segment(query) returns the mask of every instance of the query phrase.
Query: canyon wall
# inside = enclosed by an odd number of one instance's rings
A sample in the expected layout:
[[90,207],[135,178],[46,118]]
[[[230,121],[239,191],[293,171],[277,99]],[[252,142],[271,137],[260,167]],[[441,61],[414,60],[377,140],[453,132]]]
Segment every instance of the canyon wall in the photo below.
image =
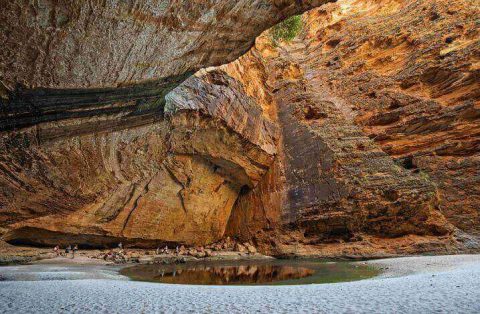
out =
[[[248,139],[227,123],[203,110],[195,108],[176,112],[148,123],[142,117],[129,120],[129,125],[114,125],[111,130],[80,135],[64,134],[65,128],[72,127],[81,132],[90,126],[91,121],[72,120],[73,125],[43,124],[2,137],[1,146],[2,191],[0,197],[2,225],[11,230],[5,239],[14,243],[49,244],[76,241],[94,246],[109,245],[122,239],[128,244],[147,245],[174,243],[196,244],[215,241],[223,236],[226,223],[238,193],[243,186],[253,187],[260,179],[273,159],[272,145],[261,143],[271,150],[262,149],[260,144]],[[242,112],[230,112],[231,121],[241,121],[249,125],[262,124],[261,117],[248,117]],[[226,111],[242,104],[237,98],[225,99]],[[115,123],[110,120],[98,121],[94,123]]]
[[[479,21],[480,7],[477,1],[385,1],[381,3],[352,1],[315,10],[306,16],[307,30],[305,38],[311,58],[307,57],[302,63],[304,67],[317,69],[315,75],[323,80],[337,97],[344,99],[354,113],[354,122],[402,167],[413,173],[419,174],[435,184],[438,195],[438,207],[451,223],[463,231],[478,235],[480,219],[479,161],[480,143],[480,58]],[[349,14],[354,14],[354,19],[349,19]]]
[[122,241],[134,245],[152,246],[167,243],[201,244],[221,239],[232,207],[241,188],[255,186],[271,163],[275,152],[275,125],[263,118],[261,108],[236,86],[233,79],[221,73],[208,73],[200,81],[190,80],[184,88],[195,82],[204,87],[205,97],[216,102],[208,107],[183,103],[180,89],[165,108],[165,96],[199,68],[232,61],[250,48],[256,36],[272,25],[289,16],[319,5],[325,1],[157,1],[76,1],[39,1],[28,4],[20,1],[6,1],[2,5],[0,24],[2,48],[0,55],[0,227],[5,240],[15,243],[50,245],[77,242],[83,245],[103,246]]
[[[142,1],[142,5],[77,3],[64,22],[55,26],[68,4],[48,2],[21,13],[22,24],[9,20],[1,26],[15,34],[30,26],[32,43],[47,41],[50,54],[33,45],[38,54],[26,55],[26,37],[9,36],[1,65],[3,82],[0,121],[0,224],[5,240],[14,243],[49,245],[77,242],[89,246],[109,246],[122,240],[128,245],[151,247],[166,243],[194,245],[213,242],[227,235],[254,242],[262,252],[278,255],[379,256],[427,252],[444,253],[463,252],[480,248],[480,212],[479,71],[480,49],[477,18],[480,8],[473,0],[464,0],[452,3],[442,0],[395,1],[341,0],[302,14],[302,30],[293,41],[273,41],[270,30],[258,37],[252,50],[229,64],[193,72],[201,67],[230,62],[249,49],[259,32],[286,17],[327,1],[263,1],[179,2],[164,9],[163,1]],[[20,50],[17,57],[5,53]],[[19,6],[13,2],[9,8],[13,10]]]
[[290,43],[279,44],[257,43],[256,48],[269,73],[268,87],[274,97],[281,134],[278,157],[264,179],[255,189],[240,196],[229,222],[229,234],[251,239],[268,251],[278,254],[291,254],[348,255],[406,253],[429,251],[453,252],[460,248],[478,248],[479,198],[479,100],[480,82],[478,74],[479,47],[478,20],[479,6],[470,1],[462,1],[452,5],[446,1],[340,1],[303,14],[303,33]]

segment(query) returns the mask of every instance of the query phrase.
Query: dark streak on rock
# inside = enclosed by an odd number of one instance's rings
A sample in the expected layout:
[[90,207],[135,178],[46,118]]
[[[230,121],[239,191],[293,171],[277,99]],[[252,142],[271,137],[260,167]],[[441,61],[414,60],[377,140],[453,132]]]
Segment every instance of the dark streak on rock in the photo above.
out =
[[132,207],[130,210],[128,215],[123,225],[122,230],[120,234],[124,235],[125,228],[126,228],[134,211],[137,209],[139,200],[147,193],[149,192],[149,185],[153,179],[156,175],[157,174],[154,174],[147,183],[144,187],[144,188],[141,194],[136,198]]

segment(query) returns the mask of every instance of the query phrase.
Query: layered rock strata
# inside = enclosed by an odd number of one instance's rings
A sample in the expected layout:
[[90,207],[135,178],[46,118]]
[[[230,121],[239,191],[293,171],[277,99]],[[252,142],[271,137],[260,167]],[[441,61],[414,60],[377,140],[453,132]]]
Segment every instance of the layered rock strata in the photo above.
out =
[[33,125],[37,123],[124,112],[134,114],[147,108],[162,108],[165,95],[198,69],[208,66],[224,64],[234,60],[250,49],[255,39],[262,31],[289,16],[323,4],[327,0],[277,1],[268,0],[216,1],[177,1],[155,0],[133,1],[54,1],[47,0],[28,3],[21,1],[4,1],[0,15],[0,40],[2,47],[0,54],[0,131]]
[[188,81],[184,88],[188,87],[190,81],[204,88],[201,95],[210,95],[217,103],[206,109],[200,101],[190,103],[175,100],[183,97],[181,89],[170,97],[165,113],[152,111],[147,115],[124,115],[70,119],[63,122],[44,123],[17,131],[3,133],[1,144],[2,192],[0,196],[2,226],[9,230],[4,239],[12,243],[20,243],[50,245],[56,243],[76,242],[93,246],[107,246],[120,241],[141,246],[150,246],[168,243],[203,244],[217,240],[222,237],[233,205],[241,188],[254,188],[271,164],[275,150],[276,127],[263,116],[261,107],[234,84],[234,80],[223,73],[214,71]]
[[[254,240],[266,250],[277,254],[366,255],[435,251],[440,252],[455,252],[459,248],[478,248],[479,242],[471,236],[479,233],[475,226],[479,214],[477,186],[478,176],[478,94],[480,83],[476,67],[479,44],[475,18],[478,7],[467,1],[451,6],[446,1],[416,1],[409,3],[398,1],[341,1],[303,14],[304,32],[291,43],[279,46],[257,43],[257,48],[270,77],[266,88],[271,91],[278,109],[278,123],[281,130],[279,153],[263,182],[239,198],[229,221],[229,233]],[[460,27],[458,18],[465,22]]]
[[114,116],[79,118],[40,124],[18,131],[5,132],[2,144],[5,148],[2,157],[3,182],[2,209],[3,224],[8,231],[4,238],[11,243],[50,245],[57,243],[78,242],[83,245],[108,246],[121,241],[138,246],[152,246],[167,243],[203,244],[219,239],[223,234],[231,209],[240,191],[253,188],[260,180],[272,162],[276,149],[278,130],[264,104],[248,94],[241,83],[220,69],[199,72],[166,97],[168,102],[162,112],[152,110],[134,114],[120,113]]
[[227,220],[238,193],[244,187],[253,188],[268,168],[275,152],[275,127],[261,116],[249,116],[261,109],[234,85],[231,89],[232,79],[211,73],[206,76],[214,80],[203,83],[217,101],[217,109],[202,107],[186,108],[184,103],[172,102],[164,113],[165,96],[199,68],[230,62],[251,48],[256,36],[265,29],[287,17],[321,4],[326,1],[154,1],[113,2],[81,1],[41,1],[28,4],[18,1],[5,3],[0,14],[1,41],[3,45],[0,54],[0,225],[10,243],[46,244],[77,242],[94,246],[108,245],[121,241],[150,246],[169,242],[195,244],[218,240],[223,234]]
[[[275,254],[302,253],[298,245],[314,246],[323,243],[343,241],[351,242],[362,241],[364,234],[378,237],[391,238],[414,234],[440,236],[448,234],[453,230],[438,210],[435,186],[430,181],[399,166],[355,124],[351,114],[343,100],[333,95],[322,81],[313,78],[313,72],[291,61],[295,59],[293,48],[289,47],[286,54],[269,61],[270,73],[274,73],[272,92],[277,111],[281,137],[277,159],[262,183],[252,190],[241,195],[230,218],[229,233],[253,239]],[[305,47],[297,47],[300,55]]]
[[[131,67],[140,55],[135,41],[117,76],[107,76],[124,44],[120,38],[104,69],[86,70],[78,82],[70,70],[55,74],[60,83],[42,74],[30,73],[31,83],[22,81],[28,88],[12,86],[7,79],[2,94],[0,173],[0,225],[11,243],[54,244],[73,241],[94,246],[108,246],[120,241],[146,247],[161,244],[203,244],[217,240],[226,234],[252,241],[264,252],[272,254],[303,254],[329,256],[377,256],[431,252],[452,253],[480,247],[478,236],[479,125],[478,28],[478,5],[469,0],[452,3],[443,0],[375,1],[343,0],[303,14],[303,32],[291,43],[272,42],[269,33],[260,36],[253,50],[229,65],[202,70],[187,79],[190,71],[202,66],[232,60],[252,44],[252,29],[226,31],[235,44],[219,47],[212,28],[243,19],[233,18],[248,1],[238,2],[233,10],[221,11],[226,2],[194,8],[210,12],[194,23],[203,36],[189,46],[189,52],[169,50],[175,55],[162,58],[153,47],[144,48],[150,62],[166,62],[143,71]],[[281,14],[250,17],[264,26],[318,1],[296,1],[274,1],[257,3],[260,9]],[[198,38],[167,18],[156,24],[157,39],[171,47]],[[134,6],[124,23],[134,22],[140,42],[153,20],[137,14]],[[93,28],[111,14],[93,4]],[[163,30],[166,24],[178,31],[179,41],[167,40]],[[14,70],[10,82],[20,82],[24,72]],[[180,18],[186,6],[168,11]],[[80,70],[72,58],[68,69]],[[222,12],[233,19],[215,19]],[[48,55],[43,62],[49,68]]]
[[372,2],[347,1],[310,12],[306,17],[307,32],[304,41],[307,46],[303,67],[317,70],[314,76],[322,79],[337,97],[343,99],[354,113],[355,123],[402,167],[431,181],[436,186],[439,208],[448,221],[464,232],[475,235],[479,235],[480,211],[480,154],[480,70],[479,66],[480,46],[479,20],[480,7],[476,1],[455,1],[384,1],[380,3]]

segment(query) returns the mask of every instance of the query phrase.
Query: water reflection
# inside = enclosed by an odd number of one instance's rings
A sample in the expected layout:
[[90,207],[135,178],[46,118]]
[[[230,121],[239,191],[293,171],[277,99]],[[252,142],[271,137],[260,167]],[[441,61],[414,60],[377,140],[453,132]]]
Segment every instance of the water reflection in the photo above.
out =
[[249,264],[237,265],[239,264],[198,263],[183,265],[141,265],[123,269],[121,273],[135,280],[148,281],[177,284],[220,285],[247,285],[270,284],[294,284],[317,283],[333,282],[357,280],[371,277],[376,274],[372,269],[363,267],[355,266],[345,263],[329,263],[307,262],[285,261],[276,261],[267,263]]
[[188,269],[180,269],[169,272],[162,270],[160,275],[153,278],[165,283],[190,284],[224,285],[229,284],[252,284],[267,283],[282,280],[298,279],[312,275],[314,271],[307,268],[283,266],[271,265],[248,265],[246,266],[199,266]]

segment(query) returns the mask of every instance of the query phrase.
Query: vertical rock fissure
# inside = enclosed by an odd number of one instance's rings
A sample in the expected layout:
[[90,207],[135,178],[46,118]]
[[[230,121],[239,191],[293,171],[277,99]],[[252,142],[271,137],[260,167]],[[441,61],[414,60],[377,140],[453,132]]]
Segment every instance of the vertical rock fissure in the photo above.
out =
[[133,205],[128,214],[125,220],[122,228],[120,234],[124,235],[125,230],[132,216],[136,209],[137,209],[139,200],[147,193],[149,192],[149,185],[155,177],[157,174],[155,173],[144,186],[142,191],[139,196],[135,199]]
[[188,212],[186,207],[185,204],[184,198],[182,193],[186,187],[185,186],[175,175],[168,167],[169,166],[164,166],[164,168],[172,179],[176,183],[181,186],[181,188],[177,193],[177,195],[179,199],[182,206],[182,208],[185,214],[189,213]]

